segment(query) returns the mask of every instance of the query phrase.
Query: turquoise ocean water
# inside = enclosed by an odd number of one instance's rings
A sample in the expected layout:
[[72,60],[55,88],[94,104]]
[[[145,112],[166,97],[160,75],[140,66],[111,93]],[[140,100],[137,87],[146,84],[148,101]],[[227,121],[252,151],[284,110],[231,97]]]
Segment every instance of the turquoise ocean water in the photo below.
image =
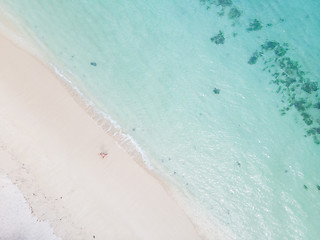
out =
[[[319,68],[320,52],[320,2],[316,0],[269,1],[239,0],[190,0],[84,1],[49,1],[1,0],[1,7],[38,42],[50,63],[102,111],[120,126],[122,132],[133,139],[144,152],[144,159],[158,174],[172,183],[177,192],[182,192],[186,210],[210,239],[216,230],[221,231],[218,235],[228,239],[320,239],[320,72]],[[193,211],[187,210],[187,204]]]

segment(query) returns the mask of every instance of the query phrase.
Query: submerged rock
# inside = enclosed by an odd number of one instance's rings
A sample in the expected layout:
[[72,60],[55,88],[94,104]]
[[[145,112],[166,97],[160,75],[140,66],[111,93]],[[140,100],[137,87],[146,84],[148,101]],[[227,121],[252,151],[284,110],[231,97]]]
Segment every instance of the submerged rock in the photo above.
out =
[[224,36],[223,32],[222,31],[218,31],[220,32],[215,36],[210,39],[211,41],[216,43],[217,45],[220,44],[224,44],[225,39]]
[[299,65],[297,61],[292,61],[289,57],[286,64],[286,65],[284,69],[285,73],[289,75],[292,75],[297,76],[299,73]]
[[304,184],[304,189],[308,190],[308,187],[305,185]]
[[232,19],[236,19],[240,17],[242,13],[240,13],[242,12],[235,7],[232,7],[229,12],[228,15],[229,18]]
[[310,129],[307,131],[307,132],[309,136],[312,135],[320,134],[320,127],[316,128],[315,127]]
[[216,13],[221,17],[224,16],[225,13],[223,8],[222,10],[221,8],[220,12]]
[[253,21],[249,23],[249,28],[248,26],[247,31],[256,31],[261,30],[263,26],[262,25],[260,21],[256,19],[253,20]]
[[216,94],[219,94],[220,93],[220,89],[214,88],[213,92]]
[[316,82],[309,82],[311,81],[304,83],[301,88],[301,89],[310,94],[311,92],[319,90],[318,89],[318,83]]
[[304,121],[307,125],[311,125],[313,122],[311,115],[305,112],[301,113],[301,115],[302,116]]
[[292,102],[295,107],[298,111],[303,111],[307,108],[305,108],[306,100],[301,98],[300,100],[295,100]]
[[279,45],[279,43],[275,41],[266,41],[265,43],[261,45],[261,48],[264,50],[272,50]]
[[320,102],[318,102],[314,104],[313,107],[317,109],[320,109]]
[[217,5],[218,6],[227,7],[232,5],[232,0],[218,0]]
[[275,48],[274,52],[276,56],[281,57],[285,55],[288,49],[279,45]]
[[317,188],[320,192],[320,185],[317,185]]
[[248,62],[248,64],[252,65],[256,63],[258,59],[261,55],[263,53],[259,52],[255,51],[257,52],[254,52],[252,56],[250,58]]
[[320,141],[317,136],[313,136],[314,143],[318,145],[320,145]]
[[97,64],[98,63],[94,62],[89,63],[93,66],[97,66]]
[[284,81],[284,82],[286,86],[287,87],[288,87],[292,84],[296,82],[296,79],[295,78],[287,77],[286,78]]

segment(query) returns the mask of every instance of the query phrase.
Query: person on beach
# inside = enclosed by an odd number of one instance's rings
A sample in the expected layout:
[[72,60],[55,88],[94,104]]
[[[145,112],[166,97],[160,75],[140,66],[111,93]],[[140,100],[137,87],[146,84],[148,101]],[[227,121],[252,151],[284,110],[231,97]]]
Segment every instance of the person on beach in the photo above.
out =
[[99,155],[103,158],[107,156],[109,154],[107,153],[100,152]]

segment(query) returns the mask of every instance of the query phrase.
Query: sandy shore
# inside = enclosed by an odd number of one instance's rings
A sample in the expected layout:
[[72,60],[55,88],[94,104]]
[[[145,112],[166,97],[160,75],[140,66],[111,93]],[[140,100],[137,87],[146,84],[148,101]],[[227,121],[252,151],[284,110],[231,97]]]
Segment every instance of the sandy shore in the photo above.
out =
[[[47,221],[53,229],[55,234],[65,240],[70,239],[130,239],[175,240],[200,239],[194,226],[182,210],[163,188],[161,184],[120,147],[74,100],[56,76],[40,62],[25,51],[16,46],[4,36],[0,34],[0,44],[1,48],[0,65],[0,175],[9,177],[13,183],[17,185],[30,206],[32,212],[39,221]],[[103,159],[97,154],[102,151],[108,152],[108,156]],[[0,231],[0,239],[6,239],[3,235]],[[2,216],[3,222],[7,218]]]
[[21,193],[21,192],[6,176],[0,175],[0,189],[1,187],[0,196],[0,239],[3,240],[36,240],[40,239],[53,240],[62,240],[54,235],[53,231],[48,222],[39,221],[32,213],[30,207]]

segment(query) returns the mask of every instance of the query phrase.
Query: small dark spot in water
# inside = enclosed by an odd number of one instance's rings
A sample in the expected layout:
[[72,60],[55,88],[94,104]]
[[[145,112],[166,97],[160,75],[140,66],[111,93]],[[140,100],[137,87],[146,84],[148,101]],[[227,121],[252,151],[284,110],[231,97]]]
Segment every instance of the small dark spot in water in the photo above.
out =
[[228,15],[229,18],[232,19],[236,19],[240,17],[241,16],[241,12],[238,8],[234,7],[232,7],[229,12]]
[[227,7],[232,5],[232,0],[218,0],[216,4],[218,6]]
[[316,128],[315,126],[314,128],[312,128],[307,131],[308,135],[308,136],[320,134],[320,127]]
[[220,93],[220,89],[214,88],[213,92],[216,94],[219,94]]
[[256,63],[259,57],[263,55],[263,53],[261,52],[255,51],[251,57],[250,58],[248,62],[248,64],[252,65]]
[[274,25],[270,23],[269,23],[265,25],[268,27],[272,27]]
[[97,64],[98,63],[94,62],[89,63],[93,66],[97,66]]
[[320,185],[317,185],[317,188],[320,192]]
[[308,190],[308,188],[305,184],[304,186],[304,189],[307,190]]
[[132,131],[135,131],[137,129],[133,128],[132,127]]
[[282,18],[279,19],[280,22],[284,22],[285,20]]
[[225,39],[224,36],[223,32],[221,31],[219,31],[219,33],[210,39],[210,40],[218,45],[220,44],[224,44]]
[[313,122],[311,115],[305,112],[302,112],[301,115],[303,117],[303,121],[308,125],[311,125]]
[[308,81],[310,82],[306,82],[302,85],[301,89],[310,94],[311,92],[319,90],[318,89],[318,83],[316,82]]
[[171,160],[171,158],[168,158],[168,160]]
[[176,174],[176,171],[174,171],[174,174]]
[[261,48],[264,50],[272,50],[279,45],[279,43],[275,41],[266,41],[265,43],[261,45]]
[[292,105],[298,110],[296,111],[302,112],[300,111],[305,111],[306,109],[305,104],[306,106],[306,100],[302,98],[298,100],[295,100],[295,99],[291,101]]
[[317,143],[315,144],[320,145],[320,141],[318,137],[317,136],[313,136],[314,143]]
[[312,106],[315,107],[313,108],[320,109],[320,101],[316,103]]
[[247,31],[256,31],[261,30],[263,26],[262,25],[260,21],[256,19],[252,20],[249,24],[249,28],[248,26]]
[[274,52],[276,56],[281,57],[285,55],[288,49],[288,48],[280,46],[279,44],[275,49]]
[[224,16],[225,12],[224,13],[224,9],[220,9],[222,10],[219,12],[218,11],[218,16],[221,16],[219,17]]
[[288,170],[283,171],[286,173],[288,173]]
[[236,37],[238,34],[239,33],[233,32],[232,35],[234,37]]
[[240,168],[241,167],[241,163],[238,161],[237,160],[237,164]]

